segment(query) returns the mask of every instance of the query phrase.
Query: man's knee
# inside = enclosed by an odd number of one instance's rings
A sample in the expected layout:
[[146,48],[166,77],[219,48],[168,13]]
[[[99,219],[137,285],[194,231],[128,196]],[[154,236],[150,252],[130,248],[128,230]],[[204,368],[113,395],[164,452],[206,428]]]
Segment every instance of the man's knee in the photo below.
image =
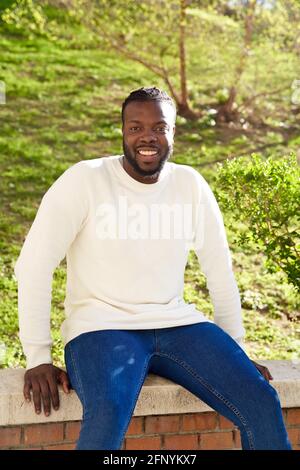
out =
[[259,400],[258,400],[261,404],[262,408],[265,407],[272,408],[280,406],[280,400],[277,392],[275,388],[270,384],[266,381],[265,382],[258,395]]
[[99,420],[105,420],[108,424],[108,422],[115,421],[124,414],[124,403],[122,403],[118,397],[112,394],[110,398],[98,400],[96,399],[85,403],[83,415],[84,419]]

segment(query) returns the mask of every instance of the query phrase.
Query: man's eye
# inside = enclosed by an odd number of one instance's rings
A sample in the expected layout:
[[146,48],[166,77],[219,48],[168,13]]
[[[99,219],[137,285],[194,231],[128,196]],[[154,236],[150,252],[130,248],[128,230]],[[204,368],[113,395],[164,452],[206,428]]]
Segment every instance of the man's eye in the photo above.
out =
[[132,127],[131,126],[130,131],[135,131],[139,129],[139,127],[138,127],[134,126],[136,127]]
[[159,127],[156,129],[160,132],[166,132],[167,130],[167,128],[165,127]]

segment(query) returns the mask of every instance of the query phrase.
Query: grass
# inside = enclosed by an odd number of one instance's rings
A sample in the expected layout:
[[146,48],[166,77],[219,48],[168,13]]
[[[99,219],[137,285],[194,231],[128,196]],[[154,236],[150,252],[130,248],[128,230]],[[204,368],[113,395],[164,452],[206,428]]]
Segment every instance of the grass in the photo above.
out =
[[[31,224],[43,194],[60,174],[71,165],[80,160],[121,153],[122,149],[120,118],[120,106],[125,96],[133,89],[150,83],[164,88],[164,84],[140,65],[123,60],[114,54],[98,49],[79,30],[77,42],[65,40],[55,42],[42,38],[28,39],[5,33],[0,38],[2,57],[0,67],[0,79],[6,83],[7,103],[0,107],[1,132],[0,137],[0,157],[2,214],[0,224],[0,286],[1,290],[0,309],[1,320],[0,337],[6,348],[6,355],[2,350],[1,367],[24,367],[25,362],[18,336],[17,301],[17,286],[13,268],[26,234]],[[263,255],[254,252],[244,253],[234,243],[234,232],[227,231],[232,251],[236,276],[241,294],[248,352],[252,359],[293,359],[299,354],[299,299],[280,273],[268,274],[263,267]],[[295,135],[286,140],[279,132],[267,132],[263,130],[241,131],[218,129],[204,123],[190,123],[179,117],[173,161],[191,165],[198,169],[212,185],[217,162],[233,156],[253,151],[263,145],[266,156],[269,152],[280,154],[283,150],[294,149],[300,144]],[[54,343],[53,356],[56,365],[63,365],[63,350],[59,330],[63,317],[63,308],[66,274],[64,261],[57,269],[54,276],[51,324]],[[197,307],[212,318],[212,306],[209,300],[204,277],[201,273],[195,255],[191,251],[185,274],[185,301],[196,303]]]

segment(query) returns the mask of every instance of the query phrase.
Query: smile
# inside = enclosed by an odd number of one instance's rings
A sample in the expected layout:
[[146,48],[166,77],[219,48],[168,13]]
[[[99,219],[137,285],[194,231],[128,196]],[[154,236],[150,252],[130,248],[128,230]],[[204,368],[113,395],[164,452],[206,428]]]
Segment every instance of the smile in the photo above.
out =
[[142,150],[138,150],[138,152],[140,155],[147,156],[152,156],[157,155],[158,151],[156,150],[144,150],[140,149]]

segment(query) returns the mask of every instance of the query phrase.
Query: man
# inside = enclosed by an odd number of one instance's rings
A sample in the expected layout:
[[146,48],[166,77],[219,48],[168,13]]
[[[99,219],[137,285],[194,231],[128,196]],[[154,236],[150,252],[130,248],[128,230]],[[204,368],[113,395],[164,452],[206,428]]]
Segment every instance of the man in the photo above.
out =
[[[166,93],[154,87],[136,90],[129,95],[122,106],[123,155],[82,161],[72,166],[59,177],[44,196],[15,266],[19,290],[20,337],[27,360],[24,389],[24,397],[30,402],[32,390],[35,412],[40,413],[43,406],[46,415],[59,407],[57,383],[68,393],[70,386],[76,391],[83,407],[83,419],[77,449],[120,449],[146,375],[150,372],[166,377],[180,384],[237,425],[240,429],[243,449],[291,449],[282,417],[280,403],[276,392],[267,381],[272,378],[268,369],[250,360],[242,349],[244,332],[239,294],[232,270],[231,260],[222,218],[216,201],[208,185],[198,172],[191,167],[168,162],[173,150],[176,113],[174,102]],[[67,289],[65,303],[66,318],[62,326],[67,374],[52,364],[50,351],[51,341],[49,322],[51,302],[51,285],[53,270],[67,254]],[[205,275],[215,311],[215,323],[209,320],[191,304],[183,301],[184,271],[190,247],[195,250]]]

